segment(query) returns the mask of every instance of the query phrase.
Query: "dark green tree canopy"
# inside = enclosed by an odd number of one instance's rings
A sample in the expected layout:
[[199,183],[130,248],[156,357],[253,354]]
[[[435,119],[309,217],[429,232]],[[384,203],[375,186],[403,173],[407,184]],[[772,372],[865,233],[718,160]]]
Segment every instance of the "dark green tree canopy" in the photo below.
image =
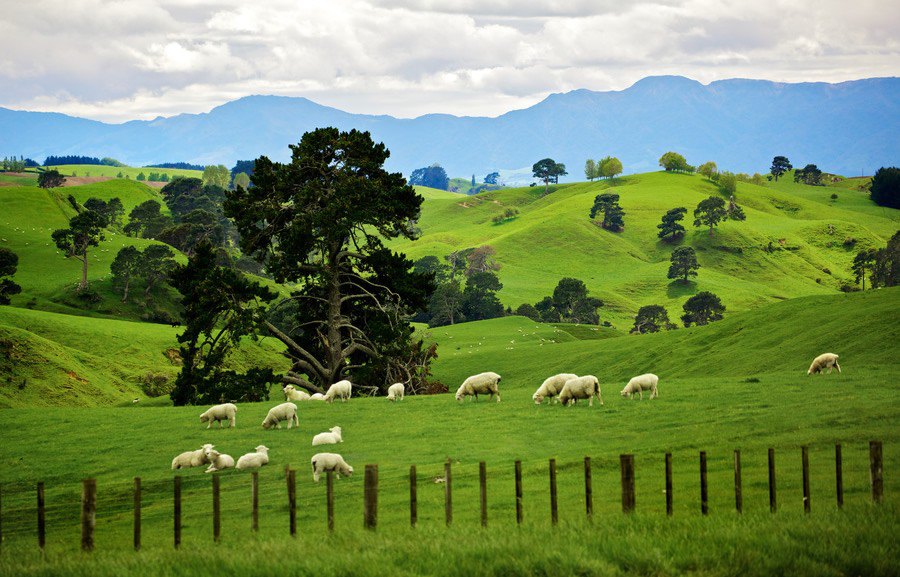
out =
[[21,287],[10,278],[2,278],[5,277],[11,277],[16,273],[19,260],[18,255],[9,249],[4,247],[0,247],[0,305],[9,305],[11,302],[10,297],[21,292]]
[[38,175],[38,186],[45,189],[62,187],[66,179],[57,170],[53,169],[54,170],[45,170]]
[[430,166],[416,169],[410,174],[409,185],[415,185],[424,186],[441,190],[449,190],[449,178],[445,170],[439,164],[435,163]]
[[804,168],[795,170],[794,175],[794,181],[803,183],[809,185],[816,186],[821,185],[822,171],[814,164],[807,164]]
[[130,236],[136,236],[144,238],[157,238],[163,230],[171,226],[172,222],[171,218],[161,213],[161,204],[154,200],[147,200],[133,208],[129,215],[129,221],[123,229],[126,234]]
[[503,286],[496,274],[489,271],[471,273],[466,280],[466,284],[462,294],[461,311],[467,321],[483,320],[503,316],[504,308],[496,294]]
[[788,171],[792,170],[793,167],[787,157],[783,156],[774,156],[770,170],[770,172],[777,183],[778,178]]
[[127,300],[132,281],[139,275],[141,264],[141,253],[136,247],[129,245],[120,249],[110,266],[110,270],[113,278],[113,283],[122,289],[123,293],[122,303],[126,302]]
[[685,314],[680,318],[686,327],[690,327],[692,324],[703,325],[722,319],[726,307],[721,302],[718,296],[708,291],[702,291],[689,298],[683,306]]
[[695,252],[693,248],[688,246],[682,246],[674,250],[671,256],[670,263],[670,267],[668,271],[667,277],[671,279],[682,279],[686,284],[689,276],[697,276],[697,271],[700,267],[697,261]]
[[859,251],[854,258],[851,268],[855,276],[856,283],[862,283],[862,289],[865,290],[865,281],[867,272],[872,273],[877,261],[878,253],[876,249],[870,248]]
[[713,228],[718,225],[721,221],[726,220],[728,215],[724,200],[719,197],[712,196],[700,202],[694,211],[695,218],[694,223],[694,227],[708,226],[710,236],[713,236]]
[[877,205],[898,209],[900,209],[900,168],[894,167],[881,167],[875,173],[870,184],[870,197]]
[[497,185],[500,176],[499,172],[492,172],[484,177],[484,183],[492,185]]
[[684,207],[676,207],[668,211],[661,219],[661,223],[656,227],[660,229],[658,236],[660,238],[670,240],[674,240],[681,236],[685,233],[685,228],[678,222],[684,219],[687,209]]
[[600,225],[605,229],[610,230],[615,232],[620,231],[624,228],[624,212],[618,203],[619,195],[614,193],[604,193],[595,197],[594,203],[590,211],[590,218],[594,219],[598,213],[603,213],[603,219]]
[[549,182],[558,182],[559,177],[567,175],[565,164],[557,163],[552,158],[545,158],[533,164],[532,171],[535,178],[542,180],[545,184],[545,194],[549,192]]
[[662,305],[647,305],[641,307],[636,315],[634,325],[630,331],[633,334],[642,334],[658,332],[662,330],[672,330],[677,328],[675,324],[670,322],[667,311]]
[[105,217],[99,213],[89,210],[85,210],[71,219],[69,223],[69,228],[55,230],[51,236],[58,249],[64,251],[66,258],[74,258],[82,262],[82,277],[78,289],[85,290],[88,285],[87,277],[88,269],[88,248],[99,246],[99,243],[105,239],[103,232],[108,223]]

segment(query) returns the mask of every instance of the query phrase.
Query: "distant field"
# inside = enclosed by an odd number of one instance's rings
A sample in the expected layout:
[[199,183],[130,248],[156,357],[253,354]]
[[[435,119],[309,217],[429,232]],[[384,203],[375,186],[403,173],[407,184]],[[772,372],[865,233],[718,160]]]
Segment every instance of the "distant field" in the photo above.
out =
[[65,176],[70,176],[74,175],[79,177],[92,176],[102,176],[116,178],[119,173],[123,173],[123,178],[127,175],[130,179],[135,180],[139,173],[143,172],[146,178],[152,172],[168,175],[170,179],[175,176],[193,177],[198,178],[202,177],[202,171],[181,169],[161,168],[131,167],[117,167],[102,165],[59,165],[57,166],[49,166],[44,168],[57,170]]

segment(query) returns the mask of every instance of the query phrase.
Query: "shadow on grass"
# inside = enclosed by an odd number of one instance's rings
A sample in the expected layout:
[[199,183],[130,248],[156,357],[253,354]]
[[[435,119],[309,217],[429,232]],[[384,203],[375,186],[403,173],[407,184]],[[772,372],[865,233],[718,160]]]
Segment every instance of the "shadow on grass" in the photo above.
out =
[[667,296],[670,298],[677,298],[687,296],[691,296],[697,293],[697,283],[691,280],[685,281],[681,278],[670,283],[667,287]]

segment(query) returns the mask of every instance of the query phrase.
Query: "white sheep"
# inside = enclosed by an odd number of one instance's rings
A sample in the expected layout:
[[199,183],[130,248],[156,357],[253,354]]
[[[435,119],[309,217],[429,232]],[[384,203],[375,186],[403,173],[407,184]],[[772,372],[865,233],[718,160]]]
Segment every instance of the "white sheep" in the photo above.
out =
[[339,397],[343,403],[351,397],[352,383],[348,380],[341,380],[331,385],[325,394],[324,400],[329,403],[333,403],[335,397]]
[[269,449],[263,445],[255,447],[255,452],[246,454],[240,457],[237,462],[236,467],[239,470],[258,468],[269,463],[268,451]]
[[633,394],[639,394],[641,401],[643,397],[642,390],[649,390],[651,393],[650,398],[658,397],[658,386],[659,377],[654,374],[646,373],[632,378],[623,389],[620,393],[623,397],[629,396],[633,401]]
[[267,415],[262,423],[262,427],[267,430],[273,427],[280,428],[280,421],[288,421],[288,430],[295,424],[299,427],[299,420],[297,416],[297,409],[296,405],[290,402],[285,402],[269,410]]
[[315,393],[311,395],[309,400],[320,401],[324,401],[325,399],[325,395],[321,393]]
[[171,466],[172,470],[195,467],[203,465],[209,462],[205,452],[209,449],[211,449],[215,446],[211,444],[204,444],[200,449],[181,453],[173,459]]
[[468,377],[461,385],[457,391],[455,397],[458,402],[467,396],[474,395],[476,402],[479,394],[489,394],[497,397],[497,402],[500,402],[499,384],[501,380],[501,376],[493,372],[485,372]]
[[321,473],[329,471],[335,471],[338,478],[342,475],[349,477],[353,472],[353,467],[346,463],[346,462],[340,454],[330,453],[318,453],[312,457],[311,462],[314,481],[318,483]]
[[808,370],[808,375],[816,373],[824,373],[824,369],[828,368],[828,375],[832,372],[833,368],[836,368],[840,374],[842,372],[838,361],[839,355],[832,353],[825,353],[816,357],[812,362]]
[[297,389],[292,385],[288,384],[283,388],[283,392],[287,401],[306,401],[310,399],[310,394],[305,391]]
[[221,429],[221,422],[228,420],[231,428],[235,428],[235,422],[237,407],[231,403],[217,405],[212,407],[200,415],[200,422],[209,422],[207,429],[211,428],[212,422],[216,422]]
[[387,399],[391,401],[399,400],[403,400],[405,391],[404,383],[393,383],[388,389]]
[[602,400],[598,378],[592,375],[587,375],[567,380],[559,394],[559,401],[564,405],[571,405],[576,403],[578,399],[589,399],[589,406],[593,407],[593,397],[596,396],[600,402],[600,406],[604,404]]
[[342,430],[340,426],[335,426],[330,429],[329,432],[325,432],[315,435],[312,441],[312,446],[328,444],[335,444],[343,442],[342,435]]
[[205,450],[205,454],[210,464],[205,473],[209,473],[228,468],[232,468],[235,467],[235,462],[233,458],[227,454],[223,454],[211,448]]
[[544,398],[550,398],[551,405],[554,399],[561,391],[566,381],[577,378],[576,374],[562,373],[549,377],[544,381],[533,395],[534,404],[541,404]]

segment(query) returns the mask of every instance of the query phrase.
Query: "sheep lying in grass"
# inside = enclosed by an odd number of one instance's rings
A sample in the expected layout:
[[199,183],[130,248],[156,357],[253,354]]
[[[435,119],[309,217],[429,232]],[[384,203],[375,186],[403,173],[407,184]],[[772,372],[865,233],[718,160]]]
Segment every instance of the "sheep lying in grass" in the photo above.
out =
[[333,453],[318,453],[312,457],[311,462],[314,481],[318,483],[321,473],[333,470],[338,478],[342,475],[349,477],[353,472],[353,467],[346,463],[341,455]]
[[299,420],[297,416],[297,409],[296,405],[290,402],[286,402],[276,406],[269,410],[267,415],[262,423],[262,427],[267,430],[273,427],[280,428],[280,421],[288,421],[287,429],[291,429],[295,423],[299,428]]
[[468,377],[461,385],[457,391],[455,397],[457,401],[461,401],[466,396],[474,396],[477,402],[478,394],[490,394],[492,398],[495,394],[498,403],[500,402],[499,383],[502,377],[498,374],[493,372],[485,372]]
[[205,450],[205,454],[207,459],[210,464],[205,473],[209,473],[228,468],[232,468],[235,467],[235,462],[233,458],[226,454],[222,454],[214,449],[210,448]]
[[231,403],[217,405],[212,407],[200,415],[200,422],[208,422],[208,430],[215,421],[221,429],[221,421],[229,421],[231,429],[235,427],[235,422],[237,407]]
[[597,397],[601,406],[603,403],[598,379],[592,375],[587,375],[567,380],[559,394],[559,401],[564,405],[571,405],[576,403],[578,399],[589,399],[589,406],[593,407],[593,396]]
[[310,394],[305,391],[295,388],[293,385],[289,384],[283,388],[283,392],[287,401],[305,401],[310,399]]
[[391,401],[399,400],[403,400],[405,391],[404,383],[393,383],[388,389],[387,399]]
[[215,446],[211,444],[204,444],[200,449],[181,453],[173,459],[171,466],[172,470],[201,466],[209,462],[205,452],[209,449],[211,449]]
[[828,375],[832,372],[833,368],[836,368],[840,374],[842,372],[838,361],[839,355],[831,353],[825,353],[816,357],[812,362],[808,370],[808,375],[816,373],[824,373],[824,369],[828,368]]
[[324,401],[325,399],[325,395],[321,393],[315,393],[311,395],[309,400],[320,401]]
[[335,426],[330,429],[329,432],[325,432],[315,435],[312,441],[312,446],[328,444],[336,444],[342,442],[342,430],[340,426]]
[[647,373],[632,378],[620,393],[624,397],[628,396],[633,400],[633,394],[639,394],[642,401],[642,394],[643,390],[649,390],[651,393],[650,398],[658,397],[658,384],[659,378],[654,374]]
[[325,394],[324,400],[329,403],[333,403],[335,397],[339,397],[343,403],[351,397],[352,383],[348,380],[341,380],[331,385]]
[[260,445],[255,448],[255,452],[246,454],[240,457],[237,462],[236,467],[238,470],[242,470],[261,467],[269,462],[268,449],[265,445]]
[[553,398],[559,395],[566,381],[577,378],[576,374],[562,373],[549,377],[544,381],[533,395],[534,404],[541,404],[544,398],[550,398],[550,403],[553,404]]

